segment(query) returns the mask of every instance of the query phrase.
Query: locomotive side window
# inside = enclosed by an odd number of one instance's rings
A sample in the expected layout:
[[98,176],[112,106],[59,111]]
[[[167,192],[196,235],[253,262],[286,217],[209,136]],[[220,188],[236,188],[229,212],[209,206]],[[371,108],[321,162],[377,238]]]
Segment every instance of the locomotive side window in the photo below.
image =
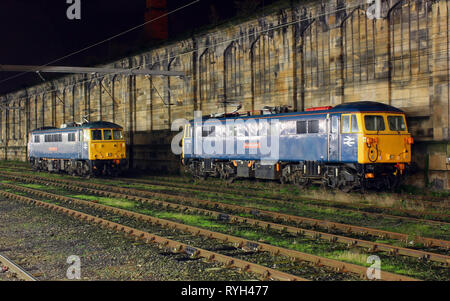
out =
[[225,136],[230,137],[232,137],[236,135],[235,127],[234,124],[226,124]]
[[349,133],[350,131],[350,115],[343,115],[342,118],[342,133]]
[[338,133],[339,129],[339,116],[332,116],[331,132],[334,133]]
[[92,140],[102,140],[102,131],[100,130],[92,130],[91,133]]
[[371,131],[384,131],[385,129],[385,125],[383,116],[379,115],[366,115],[364,118],[366,130]]
[[297,134],[305,134],[307,131],[307,122],[305,121],[297,121]]
[[112,140],[112,131],[110,130],[103,130],[104,140]]
[[49,134],[44,136],[44,141],[47,142],[62,142],[62,134]]
[[287,135],[296,134],[296,125],[295,121],[286,121],[284,122],[280,122],[280,124],[281,130],[280,135]]
[[[188,124],[186,125],[185,126],[184,137],[187,138],[191,138],[191,129],[189,124]],[[119,140],[122,138],[117,138],[116,135],[116,129],[114,132],[114,140]],[[122,132],[120,131],[119,131],[120,133]]]
[[68,140],[69,142],[73,142],[76,141],[75,133],[68,133]]
[[406,128],[403,116],[387,116],[389,128],[391,131],[405,131],[406,129]]
[[271,130],[270,123],[268,120],[260,120],[259,123],[259,130],[258,135],[261,136],[269,136],[271,135],[270,130]]
[[38,135],[34,135],[34,143],[40,143],[40,136]]
[[308,120],[308,133],[319,133],[319,120]]
[[357,133],[359,132],[359,128],[357,118],[358,117],[354,114],[344,114],[346,115],[342,115],[342,133]]
[[356,115],[352,114],[351,119],[351,132],[354,133],[359,132],[359,128]]
[[[116,140],[121,140],[123,139],[123,135],[122,130],[113,130],[113,139]],[[190,128],[188,125],[188,132],[190,138]]]
[[237,124],[236,125],[236,133],[238,137],[244,137],[246,134],[245,124],[240,122]]
[[202,128],[202,137],[215,137],[215,126],[205,126],[203,127]]

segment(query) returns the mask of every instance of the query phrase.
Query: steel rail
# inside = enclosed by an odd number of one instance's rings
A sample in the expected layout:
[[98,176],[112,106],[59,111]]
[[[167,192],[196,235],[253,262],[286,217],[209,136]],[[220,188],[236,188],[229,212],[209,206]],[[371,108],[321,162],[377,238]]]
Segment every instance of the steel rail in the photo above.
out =
[[[190,191],[196,191],[201,190],[226,194],[230,194],[229,191],[216,187],[204,186],[192,188],[192,186],[185,184],[180,185],[173,183],[161,181],[161,182],[149,180],[119,178],[117,180],[130,183],[138,183],[164,187],[171,187],[178,188]],[[328,205],[312,204],[304,204],[307,206],[315,206],[321,208],[332,208],[369,216],[384,217],[394,219],[410,220],[416,222],[423,222],[433,224],[445,224],[450,225],[450,223],[445,221],[424,219],[414,217],[406,216],[394,215],[382,213],[363,211],[336,207]],[[395,208],[394,210],[408,214],[418,216],[431,215],[437,218],[450,218],[450,215],[446,215],[434,213],[420,212],[420,211]],[[251,196],[274,203],[289,205],[293,202],[260,196],[256,193],[252,192],[248,192]],[[386,208],[368,205],[370,208],[364,208],[364,206],[356,206],[363,210],[372,208],[382,210],[388,210],[391,208]],[[309,198],[294,198],[300,201],[305,200],[322,201],[324,200]],[[244,196],[248,196],[247,192],[243,192],[235,191],[235,193]],[[348,204],[341,202],[338,203],[342,205],[348,205]]]
[[[154,205],[185,212],[191,212],[197,214],[201,214],[214,217],[220,220],[224,220],[236,223],[244,223],[266,229],[272,229],[297,235],[304,235],[313,239],[320,239],[332,242],[337,242],[359,247],[367,248],[371,251],[383,251],[391,254],[407,256],[417,258],[425,259],[450,265],[450,256],[429,252],[394,246],[387,244],[379,243],[332,234],[306,229],[283,225],[234,215],[225,214],[220,212],[208,210],[200,208],[177,204],[152,199],[140,198],[139,201]],[[57,200],[62,200],[76,202],[80,199],[63,196],[63,200],[62,196],[40,190],[4,183],[0,183],[1,186],[42,197],[46,197]],[[124,198],[125,195],[114,193],[109,196]],[[93,191],[98,195],[100,191]]]
[[[130,217],[156,225],[172,229],[176,229],[188,233],[212,239],[216,239],[227,243],[231,243],[241,248],[245,247],[250,248],[256,251],[268,252],[275,255],[283,255],[289,257],[293,262],[306,261],[319,266],[326,266],[335,269],[337,272],[344,273],[348,272],[356,274],[362,277],[367,277],[367,268],[365,267],[319,256],[305,253],[293,250],[253,241],[234,236],[216,232],[163,219],[158,218],[118,208],[100,204],[93,202],[76,199],[72,199],[68,200],[65,196],[58,196],[58,201],[72,201],[76,203],[122,215],[126,217]],[[381,280],[392,281],[413,281],[418,279],[383,271],[381,271]],[[6,196],[5,193],[13,198],[15,197],[20,199],[25,198],[32,201],[32,199],[0,190],[0,194]],[[39,201],[36,201],[44,204],[55,205]],[[57,207],[67,209],[58,205]]]
[[[127,188],[122,188],[106,185],[69,180],[45,178],[37,176],[30,176],[24,177],[12,173],[8,173],[10,178],[17,179],[24,181],[30,181],[34,180],[45,184],[52,183],[57,183],[63,185],[71,185],[63,183],[72,183],[72,185],[79,185],[69,189],[80,191],[81,187],[85,189],[92,187],[95,189],[102,189],[102,195],[108,196],[115,191],[120,193],[124,193],[122,197],[130,199],[140,200],[136,196],[144,196],[166,199],[211,207],[218,209],[244,212],[257,216],[265,216],[273,219],[300,224],[306,224],[315,227],[319,227],[330,230],[336,229],[345,232],[361,235],[371,235],[377,237],[394,239],[409,243],[412,242],[422,244],[428,247],[434,246],[449,249],[450,247],[450,241],[418,236],[412,238],[407,234],[388,231],[365,227],[339,223],[335,222],[304,217],[275,212],[236,205],[204,200],[188,197],[182,197]],[[0,171],[0,175],[6,173]]]
[[[450,201],[449,201],[445,199],[439,203],[417,199],[413,199],[406,200],[413,203],[417,203],[421,205],[425,205],[432,208],[439,209],[450,209]],[[160,177],[158,178],[163,179],[159,181],[167,181],[173,183],[189,184],[185,181],[175,180],[172,178],[164,177]],[[260,188],[253,183],[248,180],[244,180],[248,183],[242,188],[252,192],[250,191],[256,188]],[[316,198],[310,198],[307,196],[303,196],[299,198],[306,198],[315,200],[320,201],[329,201],[331,200]],[[349,204],[344,202],[339,202],[343,204]],[[216,183],[220,183],[219,181],[216,181]],[[386,208],[384,207],[377,207],[380,208]],[[219,179],[213,178],[217,180]]]
[[14,273],[21,279],[27,281],[37,281],[37,279],[27,272],[22,268],[16,264],[6,257],[0,254],[0,263],[7,267],[10,271]]
[[243,260],[224,255],[199,248],[195,248],[186,244],[174,240],[159,236],[127,226],[71,209],[37,200],[31,198],[0,190],[0,195],[7,198],[24,202],[41,207],[47,208],[86,221],[105,226],[118,232],[123,232],[133,237],[143,240],[147,243],[155,243],[169,249],[174,252],[183,253],[193,256],[201,257],[211,261],[216,261],[221,263],[228,267],[233,267],[241,269],[245,271],[256,273],[260,275],[265,279],[274,279],[284,281],[309,281],[300,277],[276,270],[263,266]]

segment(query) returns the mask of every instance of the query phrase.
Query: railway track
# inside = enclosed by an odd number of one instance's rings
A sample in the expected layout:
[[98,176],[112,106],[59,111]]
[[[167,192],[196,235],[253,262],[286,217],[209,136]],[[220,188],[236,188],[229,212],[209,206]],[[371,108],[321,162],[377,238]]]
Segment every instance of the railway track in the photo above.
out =
[[[441,254],[406,248],[354,238],[328,233],[269,222],[230,214],[194,207],[154,200],[154,199],[141,198],[139,201],[145,203],[150,204],[156,207],[161,207],[167,209],[172,209],[180,212],[191,213],[208,216],[232,223],[240,223],[245,224],[263,229],[269,229],[289,233],[295,236],[305,236],[315,240],[324,240],[337,243],[343,243],[353,247],[359,247],[364,248],[372,252],[377,251],[387,252],[394,255],[400,255],[429,260],[450,265],[450,256]],[[0,187],[11,189],[26,193],[28,195],[34,195],[59,201],[62,200],[76,203],[80,200],[73,198],[59,195],[39,190],[11,184],[0,183]],[[102,191],[90,191],[97,195],[101,195]],[[119,194],[114,195],[119,198],[125,198],[125,195]]]
[[[55,195],[54,198],[66,204],[81,205],[101,211],[109,212],[161,227],[179,231],[192,235],[206,237],[208,240],[213,239],[236,246],[239,248],[246,248],[256,252],[266,252],[276,256],[283,256],[288,258],[292,263],[303,262],[307,262],[315,266],[323,266],[337,273],[349,273],[357,275],[360,277],[367,277],[367,269],[365,267],[305,253],[259,242],[252,241],[238,237],[183,224],[146,215],[93,202],[76,199]],[[171,241],[166,238],[160,237],[120,224],[58,205],[52,204],[2,190],[0,195],[12,199],[23,201],[55,210],[109,227],[117,230],[122,231],[139,238],[161,243],[165,246],[174,249],[178,252],[186,252],[206,258],[218,260],[224,254],[212,254],[208,251],[195,246],[187,246],[179,242]],[[285,273],[265,267],[257,266],[249,262],[242,262],[234,258],[227,257],[221,261],[228,265],[233,265],[242,269],[258,273],[266,277],[268,275],[275,277],[279,280],[303,280],[303,278],[296,279],[294,275]],[[383,271],[381,271],[381,279],[398,281],[401,280],[416,280],[416,279]]]
[[37,281],[37,279],[27,272],[21,267],[17,265],[12,261],[6,257],[0,254],[0,268],[2,269],[6,268],[7,269],[11,272],[16,275],[17,278],[26,281]]
[[[406,201],[411,202],[411,205],[418,205],[438,209],[450,209],[450,202],[448,197],[437,197],[429,196],[431,197],[422,196],[420,197],[412,195],[407,196],[400,194],[392,193],[393,196],[400,198],[407,198]],[[208,178],[208,180],[199,180],[188,177],[177,177],[155,176],[146,176],[146,178],[140,180],[148,181],[160,181],[179,184],[190,184],[194,182],[198,185],[204,185],[201,183],[208,183],[222,185],[230,185],[229,183],[215,178]],[[264,186],[268,185],[271,188],[279,189],[281,185],[273,181],[265,182],[252,181],[244,179],[240,179],[237,183],[233,183],[233,189],[237,186],[244,191],[252,193],[257,189],[261,189],[261,182]],[[272,191],[271,194],[277,198],[284,196]],[[298,198],[315,198],[312,196],[302,195]],[[327,199],[316,198],[317,201],[331,201]],[[433,199],[433,201],[425,200],[423,198]],[[296,187],[293,185],[289,185],[286,187]],[[335,191],[339,193],[339,190]],[[334,202],[337,200],[331,200]]]
[[[370,204],[350,203],[334,200],[329,200],[303,196],[284,195],[274,192],[270,192],[273,197],[262,196],[254,190],[261,188],[248,182],[244,187],[240,186],[233,186],[233,194],[255,197],[259,199],[274,203],[285,204],[293,200],[303,202],[308,202],[308,206],[316,206],[324,208],[336,208],[350,212],[364,213],[369,216],[375,216],[402,219],[414,221],[421,221],[434,224],[441,223],[450,224],[450,215],[433,212],[399,208],[383,207]],[[224,183],[214,182],[214,186],[195,183],[195,189],[186,180],[162,177],[158,177],[157,180],[120,178],[114,178],[114,180],[131,183],[138,183],[150,185],[166,186],[185,189],[191,191],[200,191],[229,194],[229,189],[220,187]],[[429,207],[435,210],[450,210],[450,202],[445,199],[440,200],[440,202],[433,202],[416,199],[411,199],[421,206]],[[17,170],[21,170],[31,172],[31,169],[23,166],[12,166]],[[392,210],[396,213],[396,215],[392,214]],[[355,207],[357,210],[350,209]],[[311,204],[312,201],[317,204]],[[388,210],[391,214],[386,213]]]
[[142,240],[146,243],[154,243],[175,253],[184,253],[194,257],[200,257],[212,261],[221,263],[230,268],[237,268],[260,275],[264,279],[268,280],[295,281],[306,281],[307,279],[293,275],[257,264],[204,249],[193,247],[187,244],[171,239],[150,233],[105,219],[61,206],[38,200],[24,196],[0,190],[0,195],[8,199],[20,201],[37,206],[46,208],[60,213],[105,227],[124,233],[134,238]]
[[47,185],[51,183],[56,186],[82,192],[87,191],[92,194],[103,196],[125,198],[138,201],[146,201],[142,198],[149,198],[159,200],[165,200],[202,207],[211,208],[215,210],[220,210],[250,214],[259,218],[264,217],[279,222],[292,223],[298,225],[307,225],[313,227],[318,227],[329,231],[338,230],[344,233],[350,233],[356,235],[361,235],[393,239],[409,243],[423,244],[427,247],[438,247],[447,250],[450,248],[450,242],[445,240],[416,236],[413,238],[406,234],[340,223],[291,215],[241,206],[186,197],[181,197],[127,188],[116,187],[107,185],[91,183],[79,181],[45,178],[37,176],[28,176],[26,177],[15,174],[0,172],[0,175],[10,179]]
[[[417,222],[422,222],[432,224],[445,224],[450,225],[450,223],[443,220],[450,220],[450,215],[421,212],[412,210],[398,209],[394,209],[394,211],[398,211],[409,215],[409,216],[401,215],[395,215],[383,213],[372,212],[368,210],[371,210],[385,211],[387,208],[371,206],[353,205],[358,207],[359,210],[348,209],[348,204],[339,203],[335,205],[311,204],[308,201],[320,202],[320,200],[308,199],[307,206],[322,208],[329,208],[338,209],[342,211],[347,212],[363,214],[367,216],[380,217],[386,218],[407,220]],[[162,188],[167,187],[168,189],[176,187],[177,191],[169,192],[166,193],[177,195],[178,188],[187,193],[198,192],[198,191],[213,192],[222,196],[230,195],[229,190],[222,189],[218,187],[205,186],[196,184],[194,189],[191,185],[177,184],[166,182],[137,179],[131,179],[121,178],[116,180],[127,183],[134,184],[138,183],[148,185],[157,186]],[[258,193],[235,191],[233,189],[233,194],[241,195],[245,197],[250,196],[272,203],[280,204],[286,206],[292,205],[292,201],[259,196]],[[427,216],[426,215],[434,216],[436,220],[413,217],[410,216]],[[302,202],[306,200],[305,198],[295,198],[295,200]]]

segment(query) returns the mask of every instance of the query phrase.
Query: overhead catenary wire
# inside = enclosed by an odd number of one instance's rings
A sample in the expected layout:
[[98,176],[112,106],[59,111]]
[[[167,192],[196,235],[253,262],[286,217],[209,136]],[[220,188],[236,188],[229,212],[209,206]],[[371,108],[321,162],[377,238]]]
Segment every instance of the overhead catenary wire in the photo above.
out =
[[[353,8],[360,7],[361,4],[350,7],[339,9],[322,14],[317,15],[286,23],[281,24],[277,26],[266,29],[260,31],[256,31],[252,33],[247,35],[246,37],[263,33],[281,28],[304,21],[310,21],[317,18],[321,16],[327,15],[341,10],[347,10]],[[134,67],[132,69],[138,68],[159,62],[191,53],[198,51],[203,48],[201,47],[192,50],[162,59],[162,60],[149,63]],[[203,47],[206,48],[218,46],[218,45],[228,43],[243,38],[241,35],[240,37],[219,42],[213,45],[209,45],[208,47]],[[43,94],[49,93],[55,91],[60,91],[60,88],[54,90],[33,94],[35,95],[28,95],[21,98],[21,99]],[[437,54],[441,52],[446,52],[446,50],[441,51],[433,53],[431,49],[427,49],[427,53],[424,55]],[[78,85],[76,84],[88,82],[92,80],[92,78],[68,85],[69,86]],[[328,68],[325,70],[321,70],[317,69],[316,72],[330,71],[334,71],[338,68]],[[391,58],[391,61],[400,60],[405,58]],[[95,77],[98,78],[102,78],[106,76],[106,75]],[[409,56],[410,59],[414,56]],[[321,54],[325,53],[323,50]],[[64,90],[65,88],[68,86],[64,86]]]
[[[330,11],[322,14],[318,14],[314,16],[296,20],[297,21],[288,22],[272,27],[268,29],[265,29],[248,34],[246,36],[242,36],[223,41],[206,47],[202,47],[194,49],[175,55],[167,57],[161,60],[137,66],[130,68],[132,70],[144,67],[153,64],[159,63],[165,60],[169,60],[198,51],[209,48],[209,47],[213,47],[239,40],[244,37],[249,37],[254,35],[261,34],[286,27],[295,24],[305,21],[313,20],[319,17],[324,16],[341,11],[355,8],[359,7],[365,3],[364,1],[360,1],[362,2],[359,4]],[[52,61],[39,67],[46,66],[93,47],[110,40],[115,37],[110,38],[102,41],[63,57]],[[0,84],[6,81],[31,72],[35,72],[38,70],[31,70],[5,79],[0,81]],[[156,18],[145,23],[135,27],[122,33],[124,34],[158,19]],[[173,13],[195,3],[201,0],[197,0],[179,8],[168,13],[167,14]],[[102,75],[96,75],[96,79],[119,74],[118,72],[114,73]],[[75,85],[79,83],[83,83],[88,82],[92,80],[92,78],[80,81],[74,84],[70,84],[69,86]],[[165,16],[164,14],[158,18]],[[120,34],[115,36],[116,37],[122,34]],[[48,93],[53,91],[47,91]],[[216,35],[220,35],[219,33]]]
[[83,48],[79,50],[75,51],[57,59],[51,61],[45,64],[40,66],[36,69],[23,72],[7,78],[0,81],[0,84],[28,73],[33,72],[37,72],[40,76],[39,72],[40,68],[41,68],[68,58],[72,56],[80,53],[107,42],[137,29],[153,22],[160,19],[170,15],[181,10],[201,1],[202,0],[195,0],[187,4],[177,8],[169,12],[150,20],[126,30],[120,33]]

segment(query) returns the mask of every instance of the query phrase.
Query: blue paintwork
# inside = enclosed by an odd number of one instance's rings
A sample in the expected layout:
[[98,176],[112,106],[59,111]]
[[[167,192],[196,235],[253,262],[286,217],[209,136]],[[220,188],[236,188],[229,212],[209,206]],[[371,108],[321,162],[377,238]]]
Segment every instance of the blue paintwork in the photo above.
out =
[[[282,125],[290,121],[294,124],[300,120],[319,120],[320,126],[320,132],[316,134],[296,134],[296,126],[295,133],[287,134],[283,134],[284,128],[281,124],[278,133],[280,133],[279,161],[312,161],[358,163],[358,134],[340,134],[340,130],[333,133],[329,132],[333,115],[336,120],[338,129],[340,129],[340,120],[341,114],[352,113],[377,112],[382,112],[403,113],[403,111],[391,106],[385,104],[374,102],[364,101],[338,105],[328,110],[297,112],[267,115],[229,117],[214,119],[208,119],[203,121],[205,126],[213,126],[225,128],[226,121],[231,120],[235,121],[240,120],[266,120],[268,121],[278,119]],[[254,135],[247,135],[250,129],[246,127],[246,137],[226,137],[221,135],[217,137],[202,137],[206,141],[225,144],[230,143],[233,152],[226,154],[224,145],[218,154],[193,154],[193,146],[195,143],[195,138],[184,138],[184,158],[210,158],[226,160],[265,160],[259,149],[253,149],[253,154],[248,148],[242,153],[237,153],[237,147],[239,143],[257,143],[261,137]],[[201,128],[199,124],[197,128],[198,137],[201,137]],[[192,129],[194,126],[194,121],[190,121]],[[330,119],[328,126],[327,124],[327,115]],[[289,127],[287,127],[287,132],[289,132]],[[193,132],[192,136],[196,137]]]
[[[79,128],[67,128],[65,129],[55,129],[32,131],[30,135],[31,137],[28,146],[28,156],[38,158],[67,159],[88,159],[88,154],[81,153],[82,143],[88,143],[79,141],[82,136],[82,130]],[[45,142],[44,136],[50,134],[54,134],[56,133],[62,135],[62,142]],[[68,142],[68,133],[75,133],[76,138],[76,142]],[[40,135],[40,142],[36,144],[34,138],[36,135]]]

